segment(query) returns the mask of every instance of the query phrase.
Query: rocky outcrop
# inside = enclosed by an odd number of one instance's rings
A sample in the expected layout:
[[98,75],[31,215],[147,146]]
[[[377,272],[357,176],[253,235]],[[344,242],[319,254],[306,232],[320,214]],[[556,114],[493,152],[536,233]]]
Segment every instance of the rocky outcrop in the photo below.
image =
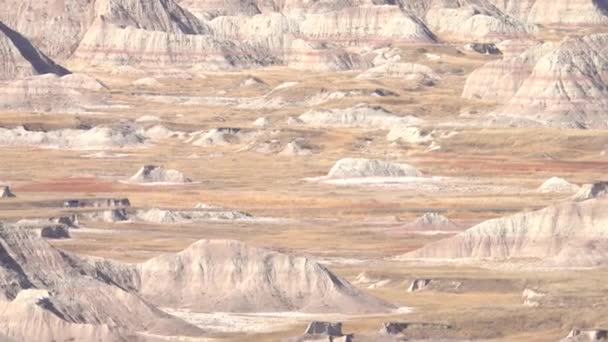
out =
[[217,17],[210,21],[209,24],[213,31],[214,36],[224,40],[238,40],[269,49],[273,54],[282,59],[284,54],[290,53],[289,48],[291,40],[296,39],[299,28],[298,20],[284,15],[280,13],[273,12],[251,16],[223,16]]
[[537,0],[531,8],[527,17],[528,21],[535,24],[550,25],[604,25],[608,23],[608,5],[605,1],[584,0],[580,0],[564,2],[552,2],[548,0]]
[[240,128],[224,127],[220,127],[218,128],[214,128],[208,131],[200,131],[191,133],[189,137],[185,142],[197,146],[219,146],[248,143],[257,136],[257,133],[253,131],[247,131]]
[[87,221],[100,222],[111,223],[129,221],[129,216],[126,209],[122,209],[102,210],[81,213],[77,214],[78,221]]
[[174,184],[180,184],[191,183],[192,180],[179,171],[171,169],[165,169],[164,167],[155,165],[145,165],[134,175],[128,180],[129,183],[140,184],[153,184],[157,183]]
[[201,335],[202,331],[194,326],[166,314],[150,305],[137,296],[115,286],[93,281],[81,280],[70,280],[50,291],[45,289],[32,289],[22,290],[15,299],[9,302],[0,302],[0,326],[3,332],[19,341],[26,341],[38,339],[50,340],[84,340],[139,341],[144,339],[137,336],[137,332],[146,330],[159,335]]
[[424,65],[412,63],[396,63],[390,62],[368,69],[356,77],[359,79],[372,79],[393,78],[397,78],[403,81],[414,82],[418,85],[432,86],[439,80],[439,76],[430,68]]
[[136,217],[140,220],[147,222],[161,224],[178,224],[191,223],[205,221],[217,221],[254,220],[254,216],[248,213],[239,211],[218,209],[192,210],[168,210],[153,208],[154,209],[140,210],[136,213]]
[[4,0],[3,9],[0,13],[0,20],[22,34],[49,56],[54,59],[63,60],[71,55],[86,32],[93,18],[93,1],[80,0],[45,1],[31,0]]
[[285,145],[285,147],[277,154],[284,156],[305,156],[313,154],[313,147],[308,144],[303,138],[297,138]]
[[427,330],[438,329],[449,329],[452,327],[450,325],[438,323],[409,322],[384,322],[380,331],[380,335],[400,335],[404,333],[408,330],[423,329]]
[[69,71],[54,62],[35,47],[29,40],[0,21],[0,80],[12,80],[29,76],[51,73],[61,76],[69,74]]
[[342,323],[340,322],[335,323],[327,322],[314,321],[310,322],[305,331],[304,334],[313,335],[322,335],[338,337],[343,335],[342,330]]
[[72,58],[77,63],[102,66],[128,65],[138,65],[144,67],[173,66],[182,67],[190,67],[195,66],[207,69],[223,69],[235,67],[246,67],[269,64],[275,59],[265,50],[228,41],[221,41],[208,34],[196,34],[170,33],[159,31],[149,31],[130,26],[122,27],[99,18],[84,37]]
[[538,192],[545,193],[573,193],[579,191],[580,187],[565,180],[565,179],[557,177],[551,177],[542,184],[537,190]]
[[389,129],[397,125],[401,125],[406,126],[416,124],[420,122],[418,118],[411,116],[399,116],[379,106],[372,106],[361,104],[354,107],[341,109],[323,110],[311,110],[297,117],[302,123],[313,126],[324,127],[354,127],[376,129]]
[[510,259],[515,260],[529,258],[539,260],[543,265],[561,267],[599,266],[608,264],[608,255],[603,246],[608,246],[606,227],[608,223],[607,201],[603,199],[593,199],[582,202],[565,202],[536,211],[526,212],[503,218],[489,220],[475,226],[453,237],[429,244],[416,251],[404,255],[405,258],[429,258],[434,259],[455,258],[482,259],[491,258],[497,260]]
[[540,306],[543,300],[547,295],[546,293],[531,289],[526,288],[522,293],[523,303],[523,305],[531,307],[536,307]]
[[[312,4],[308,2],[297,2],[280,3],[264,6],[267,10],[260,12],[256,10],[252,13],[248,10],[234,10],[232,14],[215,17],[210,22],[214,36],[223,40],[241,41],[251,46],[257,46],[270,52],[277,62],[298,69],[325,71],[336,71],[366,68],[370,66],[368,59],[360,51],[346,48],[351,46],[364,47],[397,42],[432,43],[436,38],[422,22],[408,11],[404,11],[394,4],[388,5],[380,3],[342,2],[338,3],[320,2]],[[311,8],[324,8],[317,11]]]
[[140,293],[156,305],[229,312],[276,311],[331,312],[381,312],[392,309],[392,305],[363,293],[343,279],[312,260],[302,257],[295,257],[263,249],[250,247],[238,241],[223,241],[201,240],[180,253],[163,255],[152,259],[140,265],[141,283]]
[[369,289],[373,289],[382,287],[386,286],[391,283],[391,279],[387,278],[375,277],[370,275],[366,272],[361,272],[363,273],[358,274],[356,278],[353,283],[360,286],[364,286]]
[[608,330],[604,329],[574,329],[570,331],[567,337],[561,340],[561,342],[580,342],[603,341],[608,340]]
[[365,68],[371,66],[360,54],[351,52],[337,44],[330,42],[325,42],[309,41],[301,39],[294,39],[288,43],[284,60],[285,64],[293,69],[321,71],[342,71]]
[[391,42],[424,42],[429,43],[435,40],[433,33],[415,16],[401,10],[398,6],[390,5],[365,5],[361,6],[345,7],[341,9],[329,12],[309,13],[300,24],[300,34],[310,40],[327,41],[349,43],[377,43],[382,41]]
[[67,200],[63,202],[63,207],[72,208],[107,208],[124,207],[128,207],[131,205],[128,198],[86,198],[84,199],[73,199]]
[[432,280],[430,279],[414,279],[408,288],[407,292],[414,292],[423,290],[430,284]]
[[206,34],[210,32],[209,28],[193,15],[179,6],[174,0],[100,0],[95,2],[95,14],[97,18],[120,27],[132,27],[148,31],[156,31],[177,34],[193,35],[198,34]]
[[393,142],[398,142],[417,145],[432,143],[434,141],[433,136],[433,132],[416,127],[410,126],[400,125],[396,125],[390,129],[387,135],[387,140]]
[[572,200],[577,201],[585,201],[591,199],[599,198],[603,198],[608,196],[608,182],[595,182],[597,183],[583,185],[577,193],[573,195]]
[[434,231],[449,231],[459,229],[459,225],[455,223],[446,217],[436,212],[428,212],[423,215],[412,222],[405,225],[404,229],[409,230]]
[[111,106],[107,89],[103,84],[88,75],[80,74],[70,74],[60,77],[55,74],[45,74],[38,76],[34,76],[3,83],[0,83],[0,108],[7,111],[57,112],[62,113],[72,113],[95,112],[102,108]]
[[469,76],[466,81],[462,96],[469,99],[475,99],[495,102],[504,103],[511,99],[524,82],[530,75],[535,65],[541,57],[554,48],[554,45],[550,43],[536,45],[519,54],[505,56],[502,60],[493,61],[473,71]]
[[605,71],[608,67],[608,61],[605,57],[608,39],[608,34],[598,34],[580,38],[568,39],[562,42],[559,47],[541,58],[536,64],[530,76],[524,82],[513,97],[505,106],[497,110],[496,114],[516,116],[521,116],[543,122],[553,126],[578,128],[583,127],[606,128],[608,120],[605,114],[608,107],[608,77]]
[[12,198],[16,197],[14,193],[11,190],[9,186],[0,186],[0,198]]
[[274,5],[273,1],[261,0],[263,1],[249,0],[208,0],[204,1],[194,0],[179,0],[178,3],[201,17],[207,16],[212,17],[234,15],[242,15],[251,16],[259,14],[268,9],[274,9]]
[[61,218],[41,219],[28,219],[20,220],[11,226],[21,229],[32,231],[39,237],[50,239],[59,239],[70,238],[69,229],[74,226],[72,221],[68,220],[66,216]]
[[252,123],[253,126],[262,128],[266,128],[272,125],[269,119],[265,117],[261,117],[257,119]]
[[465,49],[476,52],[476,53],[488,55],[502,55],[502,51],[495,45],[497,44],[489,43],[471,43],[466,45],[465,44]]
[[201,330],[187,323],[162,312],[132,292],[127,282],[117,286],[120,277],[131,278],[136,274],[118,265],[111,267],[99,267],[77,256],[58,250],[36,236],[30,231],[12,227],[0,226],[0,255],[4,261],[0,268],[0,330],[10,337],[20,341],[39,340],[65,340],[69,339],[88,340],[104,339],[118,341],[134,340],[136,332],[147,331],[154,334],[181,335],[189,336],[202,334]]
[[461,1],[455,2],[435,1],[427,11],[424,17],[427,24],[434,32],[445,38],[453,40],[472,40],[480,42],[495,42],[510,37],[524,36],[534,31],[534,27],[525,24],[513,17],[507,15],[487,1],[482,0],[480,1]]
[[40,233],[39,233],[42,238],[53,239],[61,239],[70,238],[69,228],[64,225],[59,224],[57,225],[48,225],[44,226],[39,229]]
[[608,20],[606,13],[608,6],[604,1],[584,0],[580,0],[561,2],[554,2],[547,0],[490,0],[498,7],[511,15],[531,24],[550,25],[577,25],[575,26],[599,25],[606,24]]
[[298,342],[315,341],[327,341],[346,342],[350,342],[354,340],[354,334],[344,334],[342,331],[342,322],[333,323],[329,322],[314,321],[310,322],[303,335],[293,340]]
[[28,130],[23,127],[19,127],[12,129],[0,128],[0,145],[7,146],[20,146],[51,147],[73,149],[103,149],[127,147],[140,146],[146,141],[146,137],[134,126],[122,125],[104,126],[99,126],[89,129],[66,129],[46,131],[36,131]]
[[56,249],[30,231],[14,227],[0,226],[0,257],[3,261],[0,267],[0,330],[14,340],[85,340],[138,341],[136,333],[144,331],[149,334],[165,336],[200,336],[204,333],[198,328],[159,310],[155,305],[219,311],[286,311],[359,313],[364,312],[382,312],[394,309],[392,305],[359,291],[343,279],[311,260],[247,246],[237,241],[199,241],[180,253],[163,255],[138,265],[125,264],[97,258],[84,258]]
[[337,161],[328,173],[327,178],[337,179],[371,177],[417,177],[421,176],[421,172],[414,167],[407,164],[401,164],[391,163],[379,160],[367,159],[346,158]]
[[215,38],[210,28],[192,14],[183,9],[172,0],[155,0],[151,1],[133,0],[105,0],[96,3],[94,20],[72,57],[75,62],[91,65],[117,65],[134,64],[146,67],[156,67],[160,65],[183,66],[196,66],[210,69],[229,68],[236,66],[244,67],[269,63],[273,60],[266,51],[248,45]]

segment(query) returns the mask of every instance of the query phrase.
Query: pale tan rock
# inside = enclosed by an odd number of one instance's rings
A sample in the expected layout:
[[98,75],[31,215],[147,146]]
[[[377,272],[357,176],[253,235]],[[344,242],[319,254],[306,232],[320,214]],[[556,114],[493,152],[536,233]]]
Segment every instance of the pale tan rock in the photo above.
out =
[[55,58],[62,61],[68,58],[76,48],[92,22],[94,13],[92,1],[80,0],[42,1],[34,0],[5,0],[1,3],[3,9],[0,13],[0,20],[22,34],[51,58]]
[[127,124],[118,124],[110,126],[98,126],[87,130],[75,129],[66,129],[47,131],[34,131],[28,130],[23,127],[19,127],[12,129],[0,128],[0,145],[7,146],[22,146],[49,147],[73,149],[105,149],[126,147],[141,146],[147,139],[137,128]]
[[583,342],[600,341],[604,341],[608,339],[608,330],[604,329],[572,329],[566,338],[559,341],[562,342]]
[[94,9],[94,19],[71,58],[74,63],[78,64],[108,66],[131,64],[146,67],[170,66],[181,67],[190,67],[194,66],[207,69],[222,69],[237,66],[242,67],[269,63],[273,58],[267,58],[267,51],[248,45],[215,38],[210,27],[171,0],[103,0],[96,3]]
[[413,279],[408,288],[407,292],[414,292],[424,290],[430,284],[432,280],[430,279]]
[[16,197],[12,191],[11,191],[10,187],[5,185],[6,186],[0,186],[0,198],[12,198]]
[[328,178],[351,178],[374,177],[417,177],[421,176],[421,172],[411,165],[392,163],[379,160],[356,158],[345,158],[336,162],[327,175]]
[[458,259],[478,259],[492,258],[496,260],[529,258],[536,259],[548,266],[568,267],[589,266],[599,266],[608,264],[608,255],[605,251],[608,244],[608,199],[593,199],[582,202],[567,202],[551,206],[537,211],[520,213],[507,217],[485,221],[453,237],[429,244],[416,251],[404,255],[405,258]]
[[371,65],[358,54],[349,52],[345,49],[335,44],[329,43],[321,43],[299,39],[290,40],[285,50],[285,62],[289,67],[302,70],[326,71],[341,71],[366,68]]
[[142,184],[180,184],[191,183],[192,180],[179,171],[171,169],[165,169],[164,167],[155,165],[145,165],[134,175],[128,180],[129,183]]
[[579,38],[568,38],[561,42],[558,47],[549,51],[539,58],[530,74],[524,81],[510,100],[492,113],[497,116],[516,117],[534,121],[541,125],[571,128],[608,128],[608,73],[608,60],[604,57],[608,50],[608,34],[594,34]]
[[55,74],[61,76],[69,74],[69,71],[57,64],[46,56],[40,51],[26,38],[0,21],[0,81],[5,80],[12,80],[25,77],[49,73]]
[[359,79],[381,79],[386,77],[391,78],[399,78],[405,81],[413,81],[422,85],[432,85],[441,78],[430,68],[422,64],[410,63],[396,63],[390,62],[368,69],[356,77]]
[[389,133],[387,135],[387,140],[393,142],[399,141],[404,143],[413,144],[425,144],[433,142],[433,136],[431,132],[423,130],[417,127],[400,125],[397,125],[390,129]]
[[163,255],[152,259],[140,265],[141,284],[140,293],[155,304],[161,305],[202,310],[249,312],[279,311],[326,312],[383,312],[392,308],[390,304],[359,291],[346,281],[312,260],[302,257],[295,257],[263,249],[250,247],[238,241],[208,240],[201,240],[180,253]]
[[580,188],[580,187],[565,180],[565,179],[557,177],[551,177],[542,184],[538,189],[539,192],[544,193],[570,193],[577,192]]
[[604,25],[608,23],[608,18],[607,14],[608,6],[605,2],[600,1],[586,0],[557,1],[543,0],[536,0],[527,16],[527,21],[534,24],[551,25],[561,24],[562,25]]
[[432,231],[451,231],[460,228],[458,224],[455,223],[449,219],[447,217],[436,212],[427,212],[413,221],[405,225],[403,229],[409,230]]
[[547,296],[547,294],[536,290],[526,288],[522,293],[522,296],[524,301],[523,305],[533,307],[537,307],[541,305],[541,301]]
[[538,44],[522,53],[515,56],[505,56],[502,60],[492,61],[472,72],[467,79],[465,85],[462,96],[469,99],[476,99],[501,103],[504,103],[511,99],[531,73],[535,65],[543,56],[554,48],[554,45],[550,43]]
[[55,74],[38,75],[3,83],[0,83],[0,108],[9,111],[58,112],[63,113],[86,112],[93,112],[111,105],[109,99],[109,95],[107,87],[90,76],[82,74],[69,74],[60,77]]
[[363,5],[354,7],[346,7],[338,11],[307,14],[305,19],[300,25],[300,31],[307,39],[324,40],[335,42],[376,43],[381,41],[422,42],[429,43],[436,40],[430,30],[416,17],[401,10],[398,6],[386,5],[373,6]]
[[453,6],[434,6],[426,13],[425,20],[428,25],[435,33],[445,35],[452,39],[461,40],[471,40],[483,42],[492,42],[509,37],[527,36],[530,32],[534,32],[534,27],[526,25],[511,17],[505,15],[501,12],[486,3],[483,5],[470,3],[462,6],[457,5]]
[[584,201],[597,198],[603,198],[608,196],[608,182],[600,181],[602,182],[598,182],[590,184],[586,184],[580,187],[580,190],[576,194],[572,196],[572,200],[579,201]]
[[422,121],[414,116],[399,116],[379,106],[371,106],[364,104],[360,104],[350,108],[327,110],[311,110],[299,116],[298,120],[304,124],[319,127],[354,127],[374,129],[389,129],[396,126],[408,126],[418,124]]

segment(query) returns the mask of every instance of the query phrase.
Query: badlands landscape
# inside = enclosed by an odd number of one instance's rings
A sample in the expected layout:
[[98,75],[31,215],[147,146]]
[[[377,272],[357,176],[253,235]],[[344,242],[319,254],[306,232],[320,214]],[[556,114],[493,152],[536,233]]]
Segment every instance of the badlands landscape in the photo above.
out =
[[608,338],[608,0],[0,0],[0,341],[594,341]]

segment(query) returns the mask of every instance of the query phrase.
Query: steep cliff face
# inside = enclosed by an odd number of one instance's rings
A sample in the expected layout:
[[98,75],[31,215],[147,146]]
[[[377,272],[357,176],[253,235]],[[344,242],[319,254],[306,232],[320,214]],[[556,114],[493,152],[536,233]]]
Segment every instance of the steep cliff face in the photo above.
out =
[[501,115],[522,117],[558,127],[585,128],[608,128],[608,58],[608,34],[597,34],[579,38],[567,39],[561,42],[557,48],[550,51],[539,59],[528,78],[524,81],[512,98],[503,106],[496,110],[495,114]]
[[266,50],[227,40],[219,39],[211,35],[211,28],[171,0],[156,0],[152,1],[134,0],[104,0],[95,5],[95,20],[82,40],[72,58],[75,62],[96,65],[114,65],[133,64],[150,67],[167,65],[176,66],[198,66],[210,69],[221,69],[233,67],[247,67],[271,63],[273,59]]
[[531,24],[550,25],[601,25],[608,23],[608,3],[604,0],[579,0],[561,1],[539,0],[490,0],[499,8],[505,12],[523,21]]
[[65,59],[71,55],[88,29],[93,20],[94,10],[94,0],[50,0],[46,1],[30,0],[4,0],[2,4],[2,11],[0,11],[0,20],[13,29],[19,32],[28,39],[44,53],[50,57],[59,60]]
[[0,21],[0,80],[12,80],[29,76],[51,73],[61,76],[68,74],[69,71],[54,62],[35,47],[29,40]]

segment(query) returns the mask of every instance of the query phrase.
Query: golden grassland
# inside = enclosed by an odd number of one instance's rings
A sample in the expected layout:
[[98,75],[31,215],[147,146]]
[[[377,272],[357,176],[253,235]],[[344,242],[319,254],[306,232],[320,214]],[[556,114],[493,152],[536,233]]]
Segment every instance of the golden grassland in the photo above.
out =
[[[453,337],[508,341],[554,341],[564,336],[574,326],[607,326],[605,303],[597,300],[608,293],[606,270],[552,271],[535,272],[518,269],[497,269],[458,265],[421,264],[386,259],[410,251],[449,235],[388,234],[387,228],[396,228],[428,211],[440,211],[466,227],[483,220],[542,207],[564,198],[533,191],[547,178],[558,175],[579,184],[604,179],[608,158],[602,153],[608,146],[608,132],[595,130],[562,130],[547,128],[475,128],[452,125],[461,111],[485,111],[496,104],[462,100],[460,95],[467,73],[495,57],[466,53],[450,45],[404,49],[402,60],[430,65],[442,78],[434,87],[420,87],[397,80],[358,80],[355,73],[304,73],[282,68],[270,68],[241,73],[207,73],[205,77],[161,78],[162,89],[134,88],[131,83],[142,76],[116,76],[104,71],[93,74],[111,87],[113,100],[131,107],[109,113],[79,115],[0,113],[0,126],[26,125],[36,129],[52,129],[111,123],[148,114],[160,117],[166,126],[176,130],[192,131],[221,127],[251,127],[251,122],[262,115],[270,119],[284,141],[301,136],[319,148],[316,154],[306,157],[269,155],[240,150],[236,147],[197,147],[172,138],[145,148],[123,149],[124,158],[102,159],[85,157],[90,151],[12,147],[1,147],[0,180],[10,182],[18,198],[0,201],[0,217],[6,219],[61,215],[68,211],[44,205],[46,201],[85,197],[128,197],[135,208],[193,208],[198,201],[250,212],[256,216],[277,218],[275,222],[244,222],[161,225],[134,223],[107,224],[86,223],[88,230],[74,231],[72,239],[51,242],[69,251],[137,263],[162,253],[179,251],[198,239],[238,239],[257,246],[323,259],[342,258],[364,261],[360,265],[330,264],[330,268],[351,281],[362,271],[393,280],[387,287],[365,290],[398,305],[414,307],[413,313],[347,319],[344,331],[367,334],[377,331],[383,321],[444,322],[454,327],[445,333]],[[315,129],[303,126],[287,126],[285,118],[302,114],[310,107],[293,105],[271,110],[255,110],[216,105],[179,106],[152,101],[142,96],[241,97],[260,97],[287,80],[299,83],[292,88],[277,91],[285,101],[300,102],[324,90],[372,89],[383,88],[399,93],[399,97],[371,98],[368,93],[323,103],[319,108],[345,108],[364,102],[380,105],[400,115],[417,115],[433,127],[438,126],[458,133],[449,139],[438,139],[442,149],[428,154],[422,146],[405,146],[386,142],[386,131],[354,129]],[[385,159],[413,164],[427,175],[446,177],[460,185],[436,191],[421,191],[405,187],[340,186],[304,181],[306,177],[324,176],[336,160],[347,156]],[[198,182],[190,185],[155,187],[122,184],[144,164],[159,164],[179,170]],[[459,293],[434,291],[407,293],[410,280],[417,278],[481,280],[498,279],[495,288]],[[574,306],[531,308],[522,306],[521,292],[527,285],[577,299]],[[273,341],[302,333],[305,325],[296,325],[288,330],[256,335],[224,334],[218,336],[229,341]],[[261,79],[266,84],[245,89],[238,84],[251,75]],[[424,53],[440,54],[441,60],[429,61]],[[482,190],[468,191],[464,183]],[[361,147],[363,139],[372,142]]]

